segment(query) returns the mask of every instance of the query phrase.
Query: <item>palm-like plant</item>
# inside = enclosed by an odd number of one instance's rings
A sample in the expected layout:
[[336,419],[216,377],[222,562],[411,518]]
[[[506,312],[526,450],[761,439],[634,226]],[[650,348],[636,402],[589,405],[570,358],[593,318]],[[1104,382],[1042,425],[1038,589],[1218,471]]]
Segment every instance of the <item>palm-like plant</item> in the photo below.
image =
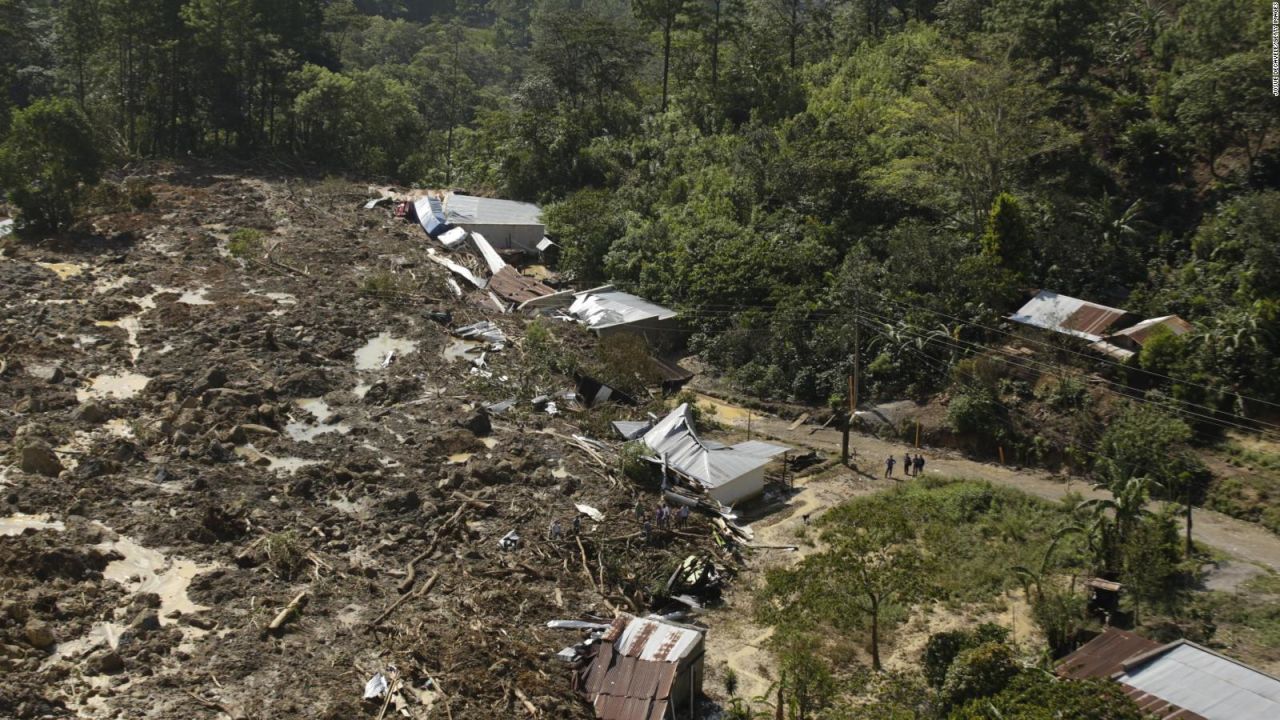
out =
[[1096,498],[1085,500],[1077,505],[1077,509],[1085,511],[1102,534],[1098,546],[1099,556],[1095,558],[1104,569],[1115,570],[1115,551],[1124,546],[1136,525],[1146,516],[1151,514],[1146,505],[1149,499],[1153,481],[1145,476],[1136,476],[1106,485],[1097,485],[1108,490],[1113,494],[1111,498]]

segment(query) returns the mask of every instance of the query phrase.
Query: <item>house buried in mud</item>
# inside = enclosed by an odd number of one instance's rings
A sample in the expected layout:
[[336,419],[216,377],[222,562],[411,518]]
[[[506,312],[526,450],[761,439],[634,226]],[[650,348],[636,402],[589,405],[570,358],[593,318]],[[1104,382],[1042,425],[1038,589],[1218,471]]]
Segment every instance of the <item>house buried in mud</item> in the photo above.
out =
[[640,435],[641,426],[631,423],[615,423],[615,427],[625,436],[638,437],[653,453],[647,460],[661,465],[665,473],[670,472],[695,484],[697,488],[725,507],[758,496],[764,490],[767,467],[775,456],[788,454],[793,448],[760,441],[746,441],[731,446],[700,438],[695,432],[692,411],[685,402]]
[[661,720],[665,718],[696,717],[697,698],[701,695],[704,669],[704,637],[701,629],[652,618],[639,618],[622,613],[591,647],[584,662],[574,676],[574,687],[586,696],[601,720]]

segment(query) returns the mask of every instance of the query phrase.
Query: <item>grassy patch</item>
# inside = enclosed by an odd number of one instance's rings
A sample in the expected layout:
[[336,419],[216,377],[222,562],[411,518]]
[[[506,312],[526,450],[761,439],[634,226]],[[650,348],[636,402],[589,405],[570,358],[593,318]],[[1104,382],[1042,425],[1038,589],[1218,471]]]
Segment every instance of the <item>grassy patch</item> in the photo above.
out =
[[361,282],[361,292],[380,298],[391,298],[410,291],[408,287],[396,274],[386,271],[378,271],[365,276]]
[[244,259],[261,255],[263,244],[263,233],[259,230],[251,228],[239,228],[231,234],[228,249],[233,257]]

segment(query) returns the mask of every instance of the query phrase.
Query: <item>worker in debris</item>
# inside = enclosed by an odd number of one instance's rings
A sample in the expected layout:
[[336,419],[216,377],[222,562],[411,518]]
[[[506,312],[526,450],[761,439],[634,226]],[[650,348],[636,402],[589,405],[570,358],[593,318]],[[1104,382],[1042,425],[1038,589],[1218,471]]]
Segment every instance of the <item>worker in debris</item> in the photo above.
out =
[[652,523],[646,519],[642,526],[642,532],[644,540],[647,542],[651,539],[652,533]]
[[572,524],[572,531],[575,536],[579,535],[581,531],[581,515],[575,515]]
[[891,455],[885,460],[885,472],[884,476],[887,478],[892,476],[894,466],[897,460]]
[[559,519],[555,519],[551,524],[549,531],[549,536],[552,541],[558,541],[562,539],[563,533],[562,527]]
[[638,499],[637,499],[634,510],[637,522],[643,522],[646,514],[642,502]]
[[688,506],[681,506],[677,513],[677,518],[679,527],[684,528],[687,522],[690,514]]

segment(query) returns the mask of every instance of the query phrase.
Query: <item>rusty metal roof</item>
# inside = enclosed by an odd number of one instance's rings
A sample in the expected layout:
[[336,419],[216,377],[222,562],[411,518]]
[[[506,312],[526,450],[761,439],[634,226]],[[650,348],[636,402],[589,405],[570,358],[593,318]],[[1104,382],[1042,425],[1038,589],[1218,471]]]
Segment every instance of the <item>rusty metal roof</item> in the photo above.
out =
[[1009,318],[1013,321],[1083,338],[1092,341],[1099,341],[1114,326],[1131,315],[1126,311],[1042,290]]
[[1125,661],[1139,654],[1159,648],[1161,644],[1135,634],[1114,628],[1107,628],[1103,633],[1068,655],[1059,662],[1056,668],[1057,675],[1073,679],[1108,678],[1122,670]]
[[670,703],[671,691],[684,659],[697,655],[701,648],[702,635],[698,630],[656,620],[636,618],[621,614],[602,635],[594,656],[579,672],[574,685],[590,699],[598,718],[605,720],[662,720]]
[[1169,315],[1161,317],[1144,320],[1129,328],[1119,331],[1115,335],[1129,338],[1139,345],[1144,344],[1158,327],[1165,327],[1174,335],[1182,335],[1195,329],[1190,323],[1176,315]]
[[500,296],[507,300],[518,303],[552,294],[554,290],[535,279],[522,275],[512,266],[506,265],[493,275],[489,281],[488,288]]

